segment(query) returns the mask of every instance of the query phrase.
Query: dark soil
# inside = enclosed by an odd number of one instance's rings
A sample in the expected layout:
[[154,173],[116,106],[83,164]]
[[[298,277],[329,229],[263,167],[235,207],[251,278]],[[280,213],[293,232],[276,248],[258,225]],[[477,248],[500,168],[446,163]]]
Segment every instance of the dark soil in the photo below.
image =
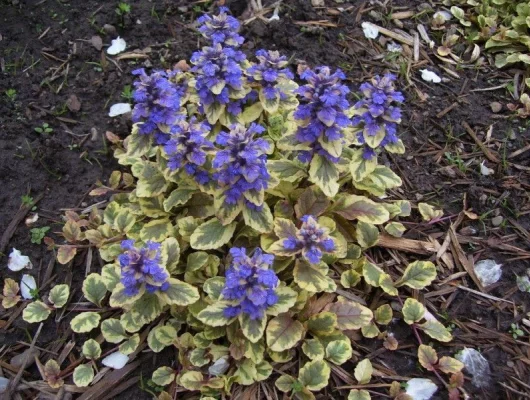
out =
[[[188,1],[133,1],[131,15],[121,21],[114,11],[118,3],[87,0],[4,1],[0,1],[0,205],[0,231],[4,231],[21,205],[23,195],[43,196],[36,209],[40,216],[34,227],[51,226],[50,233],[61,231],[61,209],[91,205],[97,200],[86,196],[97,180],[105,181],[113,170],[119,167],[113,159],[111,145],[104,137],[107,130],[124,138],[131,127],[127,118],[109,118],[108,111],[111,104],[129,101],[121,96],[125,86],[133,82],[131,71],[140,67],[170,67],[181,59],[187,59],[200,45],[197,34],[188,25],[199,14]],[[421,81],[419,69],[428,68],[448,77],[436,62],[420,66],[411,65],[410,81],[400,74],[400,85],[407,97],[401,133],[408,150],[405,156],[386,157],[385,161],[395,165],[404,181],[403,190],[395,193],[399,197],[438,205],[450,219],[436,225],[412,224],[406,237],[424,239],[430,234],[440,239],[466,203],[481,219],[465,221],[459,228],[473,228],[481,238],[500,238],[511,234],[511,245],[527,250],[530,242],[508,223],[494,228],[490,219],[497,215],[517,220],[524,231],[529,229],[528,177],[529,151],[507,161],[505,156],[529,143],[530,137],[525,120],[510,118],[505,106],[499,115],[491,112],[490,102],[497,101],[504,105],[513,101],[506,90],[476,91],[501,84],[512,75],[485,68],[458,70],[461,79],[452,78],[439,86]],[[339,66],[346,72],[353,92],[365,79],[388,70],[399,73],[401,66],[377,57],[379,51],[362,34],[359,11],[369,6],[365,1],[337,4],[327,0],[326,5],[343,7],[346,11],[335,13],[313,8],[308,0],[285,0],[280,21],[267,24],[258,19],[243,27],[248,55],[260,48],[277,49],[292,58],[294,64]],[[451,354],[465,346],[479,346],[493,369],[492,382],[505,381],[506,375],[514,375],[529,385],[530,376],[516,376],[526,368],[519,358],[528,356],[527,347],[519,346],[515,352],[506,342],[496,343],[459,323],[471,322],[506,335],[512,322],[519,322],[528,313],[529,296],[515,290],[515,274],[522,274],[529,265],[528,260],[509,260],[518,256],[481,245],[463,248],[476,259],[492,258],[505,265],[503,277],[488,293],[494,296],[513,300],[518,306],[517,316],[503,303],[495,303],[464,291],[456,291],[445,313],[448,322],[455,321],[455,343],[438,349],[440,354]],[[50,261],[54,256],[45,246],[30,243],[30,229],[21,222],[4,251],[0,277],[19,276],[6,271],[7,254],[14,247],[31,256],[38,285],[69,282],[78,293],[86,269],[83,256],[68,268],[55,264],[50,280],[44,282]],[[408,350],[386,351],[372,361],[403,376],[419,375],[415,356]],[[148,58],[112,61],[104,49],[98,50],[89,42],[94,35],[101,36],[106,46],[119,34],[127,41],[127,51],[143,50]],[[490,176],[481,176],[479,167],[484,155],[462,125],[466,121],[483,141],[491,125],[491,143],[503,161],[497,164],[485,161],[496,172]],[[0,343],[10,346],[34,333],[36,326],[26,324],[19,317],[7,331],[0,330]],[[69,317],[57,323],[48,321],[36,345],[45,347],[67,329]],[[491,388],[478,390],[468,383],[466,389],[480,399],[517,398],[493,382]],[[115,398],[139,399],[152,397],[136,384]],[[236,16],[247,18],[246,1],[226,1]],[[145,380],[161,362],[160,358],[141,363],[141,373]],[[393,327],[400,344],[413,343],[409,330]],[[298,23],[322,20],[333,22],[337,27],[306,28]],[[82,103],[80,109],[71,111],[66,103],[72,95]],[[381,349],[381,341],[361,342],[360,348]],[[54,131],[43,135],[33,129],[47,123]],[[394,12],[402,5],[415,10],[411,2],[394,1]],[[104,34],[104,24],[116,26],[117,34]],[[415,27],[418,21],[404,19],[405,29]],[[436,116],[456,101],[456,106],[443,116]],[[12,100],[4,93],[9,89],[17,90]],[[0,311],[4,327],[10,314]],[[450,295],[432,302],[437,305],[444,303]],[[390,6],[380,10],[386,16],[391,10]],[[351,371],[354,364],[345,364],[343,369]],[[100,268],[96,259],[91,270]],[[365,12],[361,20],[371,20]],[[468,278],[469,287],[477,289]],[[528,334],[522,340],[528,342]]]

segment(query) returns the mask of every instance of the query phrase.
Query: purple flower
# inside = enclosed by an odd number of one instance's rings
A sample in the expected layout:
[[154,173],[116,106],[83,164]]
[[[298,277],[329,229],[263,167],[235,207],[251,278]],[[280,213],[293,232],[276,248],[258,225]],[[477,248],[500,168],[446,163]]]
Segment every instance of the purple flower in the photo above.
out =
[[271,268],[274,258],[272,255],[264,254],[260,248],[256,248],[252,257],[247,256],[245,248],[233,248],[229,251],[233,258],[232,262],[225,275],[226,277],[225,286],[222,292],[224,298],[235,303],[225,308],[224,313],[226,317],[231,318],[235,317],[241,314],[246,314],[252,319],[258,319],[263,317],[267,308],[277,303],[278,299],[274,289],[278,286],[279,280],[275,273]]
[[[265,129],[260,125],[253,123],[247,128],[238,124],[233,125],[229,133],[222,131],[217,135],[216,143],[224,148],[217,152],[212,164],[213,168],[217,169],[213,177],[224,191],[227,204],[235,204],[244,199],[246,192],[258,193],[267,188],[270,177],[266,167],[266,152],[270,145],[264,138],[255,138],[255,136],[262,133]],[[253,204],[258,207],[263,204]]]
[[323,253],[332,253],[335,249],[335,244],[333,239],[329,236],[327,228],[321,227],[313,216],[309,215],[301,216],[302,226],[296,232],[296,234],[283,238],[283,247],[288,250],[293,251],[294,254],[302,254],[303,257],[312,264],[318,264],[322,257]]
[[218,15],[210,16],[206,14],[197,19],[199,25],[198,29],[206,39],[210,40],[213,45],[220,44],[225,46],[238,47],[244,42],[244,38],[238,34],[240,26],[239,21],[235,18],[227,14],[230,10],[226,7],[220,7]]
[[162,71],[155,71],[148,76],[143,68],[131,72],[140,78],[132,84],[135,88],[133,95],[133,99],[135,103],[132,113],[132,119],[134,123],[143,122],[139,127],[139,134],[153,135],[158,144],[164,144],[168,137],[159,127],[159,125],[166,125],[171,126],[184,117],[180,109],[181,98],[185,93],[188,84],[177,85],[170,80],[182,71],[174,71],[170,72]]
[[168,280],[169,274],[161,264],[160,244],[155,242],[148,241],[144,247],[139,249],[134,246],[135,240],[125,240],[120,244],[124,252],[117,257],[121,267],[121,282],[125,287],[124,293],[129,296],[133,296],[139,293],[140,289],[144,286],[147,292],[152,293],[158,290],[163,291],[167,290],[169,286]]
[[255,64],[251,66],[246,70],[246,74],[249,76],[249,80],[259,82],[262,84],[264,97],[268,100],[271,100],[277,98],[281,98],[284,93],[276,86],[279,81],[287,79],[293,79],[294,77],[293,73],[288,68],[284,68],[288,65],[288,61],[285,56],[281,56],[278,51],[257,50],[256,54],[259,64]]
[[[230,96],[232,92],[243,90],[243,72],[241,64],[246,58],[242,52],[229,47],[223,47],[218,43],[210,47],[205,47],[200,51],[194,53],[191,58],[191,62],[195,65],[190,69],[197,77],[195,86],[201,102],[202,106],[209,106],[215,103],[226,105],[231,102]],[[231,112],[236,113],[242,112],[240,107],[232,107]]]
[[342,140],[343,136],[342,129],[352,124],[344,112],[349,108],[349,103],[346,97],[350,90],[341,82],[346,77],[339,68],[332,74],[329,67],[321,66],[314,71],[308,68],[299,76],[308,82],[297,90],[300,100],[300,104],[294,114],[295,118],[303,122],[296,133],[296,139],[301,143],[308,144],[312,150],[308,152],[300,152],[299,159],[304,162],[310,160],[315,153],[323,156],[335,163],[339,161],[339,157],[331,154],[322,146],[322,142]]
[[197,122],[196,118],[192,117],[190,122],[184,121],[179,121],[172,128],[170,132],[170,138],[163,147],[168,157],[168,168],[173,171],[183,168],[189,176],[194,176],[198,183],[205,184],[209,181],[209,176],[207,171],[201,168],[205,164],[207,156],[207,152],[214,149],[213,143],[205,138],[211,130],[210,125],[205,122]]
[[404,100],[404,96],[400,91],[396,91],[394,83],[397,77],[392,74],[386,74],[382,77],[378,76],[374,77],[371,81],[361,84],[360,89],[364,98],[355,104],[356,115],[352,120],[353,126],[359,128],[360,132],[357,135],[358,141],[364,145],[363,156],[366,160],[376,156],[374,149],[370,148],[366,144],[366,136],[376,136],[382,132],[385,135],[379,145],[381,147],[398,142],[397,131],[397,125],[401,119],[401,110],[399,106]]

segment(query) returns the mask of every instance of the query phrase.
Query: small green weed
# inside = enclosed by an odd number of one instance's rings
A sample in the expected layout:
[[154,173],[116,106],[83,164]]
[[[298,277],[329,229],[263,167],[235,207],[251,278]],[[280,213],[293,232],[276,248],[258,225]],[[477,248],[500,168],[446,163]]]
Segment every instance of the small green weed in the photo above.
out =
[[41,244],[43,239],[48,231],[50,230],[50,227],[46,226],[38,228],[33,228],[30,230],[31,236],[31,243],[37,244]]
[[11,88],[5,91],[5,94],[11,102],[14,102],[16,98],[17,95],[17,91],[15,89]]
[[125,86],[121,94],[121,97],[129,101],[132,101],[133,95],[133,90],[131,86],[132,85],[125,85]]
[[41,134],[49,134],[53,132],[53,128],[50,127],[48,123],[43,123],[42,126],[34,128],[34,131]]

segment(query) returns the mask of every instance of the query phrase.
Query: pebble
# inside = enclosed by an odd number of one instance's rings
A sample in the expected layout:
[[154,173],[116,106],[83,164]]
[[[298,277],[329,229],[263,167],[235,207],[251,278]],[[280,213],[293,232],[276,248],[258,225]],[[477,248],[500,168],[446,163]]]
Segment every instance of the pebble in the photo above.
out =
[[493,102],[489,104],[493,113],[499,113],[502,109],[502,104],[498,102]]
[[462,235],[467,236],[472,236],[478,233],[477,229],[471,226],[467,226],[463,228],[462,228],[459,233]]
[[482,194],[479,199],[479,203],[482,205],[485,205],[488,198],[487,194]]
[[109,24],[105,24],[103,27],[103,29],[107,34],[111,35],[116,34],[116,29],[113,25]]
[[491,221],[493,226],[497,227],[501,225],[503,221],[503,217],[501,216],[497,216],[491,219]]

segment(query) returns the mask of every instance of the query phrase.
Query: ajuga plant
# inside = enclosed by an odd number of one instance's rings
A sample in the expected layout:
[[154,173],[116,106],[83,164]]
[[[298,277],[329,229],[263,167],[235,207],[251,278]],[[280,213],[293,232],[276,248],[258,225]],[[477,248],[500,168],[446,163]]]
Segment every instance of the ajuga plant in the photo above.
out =
[[[137,71],[133,132],[123,141],[111,135],[117,161],[131,172],[113,172],[108,183],[93,190],[92,195],[111,195],[104,210],[92,206],[83,213],[67,212],[63,233],[66,244],[47,243],[57,250],[58,262],[67,263],[80,251],[96,249],[105,264],[100,271],[89,274],[83,284],[83,295],[97,310],[78,313],[72,321],[72,330],[97,338],[99,328],[106,342],[101,343],[107,353],[117,352],[117,357],[133,357],[146,346],[155,353],[172,346],[178,358],[154,371],[152,379],[158,391],[167,386],[172,396],[183,388],[209,399],[221,399],[244,386],[271,379],[278,390],[300,399],[312,399],[316,391],[327,390],[331,371],[354,370],[355,379],[362,384],[371,380],[372,364],[353,353],[352,342],[360,337],[383,340],[389,350],[398,348],[388,324],[401,316],[418,338],[449,342],[452,334],[411,295],[410,289],[423,290],[436,278],[436,267],[431,261],[416,261],[397,270],[386,270],[368,255],[383,231],[399,237],[405,229],[398,219],[410,216],[411,206],[407,200],[382,200],[387,190],[400,186],[402,180],[388,167],[377,162],[380,151],[405,152],[397,133],[403,96],[395,88],[395,76],[386,74],[360,86],[362,100],[351,104],[345,73],[326,66],[304,69],[296,80],[285,57],[274,51],[259,50],[247,59],[239,47],[243,42],[237,21],[222,8],[218,15],[199,18],[199,29],[208,43],[191,57],[192,66],[170,71]],[[82,347],[83,358],[72,377],[78,386],[90,385],[94,375],[93,365],[101,353],[100,344],[91,338]],[[53,301],[31,303],[24,312],[25,321],[40,322],[56,308]],[[451,358],[429,358],[429,371],[458,374],[463,365]],[[351,391],[350,399],[369,399],[368,391]],[[50,369],[55,382],[66,374],[53,364]],[[394,398],[402,390],[393,384]],[[377,292],[376,300],[365,301]]]
[[[496,67],[501,68],[514,64],[519,64],[529,70],[530,58],[528,54],[530,47],[530,37],[529,33],[530,23],[530,4],[524,0],[491,0],[487,1],[461,0],[444,0],[444,4],[451,7],[451,12],[464,28],[467,40],[475,42],[484,43],[485,50],[494,54]],[[525,81],[526,85],[530,88],[530,79],[527,74]]]

